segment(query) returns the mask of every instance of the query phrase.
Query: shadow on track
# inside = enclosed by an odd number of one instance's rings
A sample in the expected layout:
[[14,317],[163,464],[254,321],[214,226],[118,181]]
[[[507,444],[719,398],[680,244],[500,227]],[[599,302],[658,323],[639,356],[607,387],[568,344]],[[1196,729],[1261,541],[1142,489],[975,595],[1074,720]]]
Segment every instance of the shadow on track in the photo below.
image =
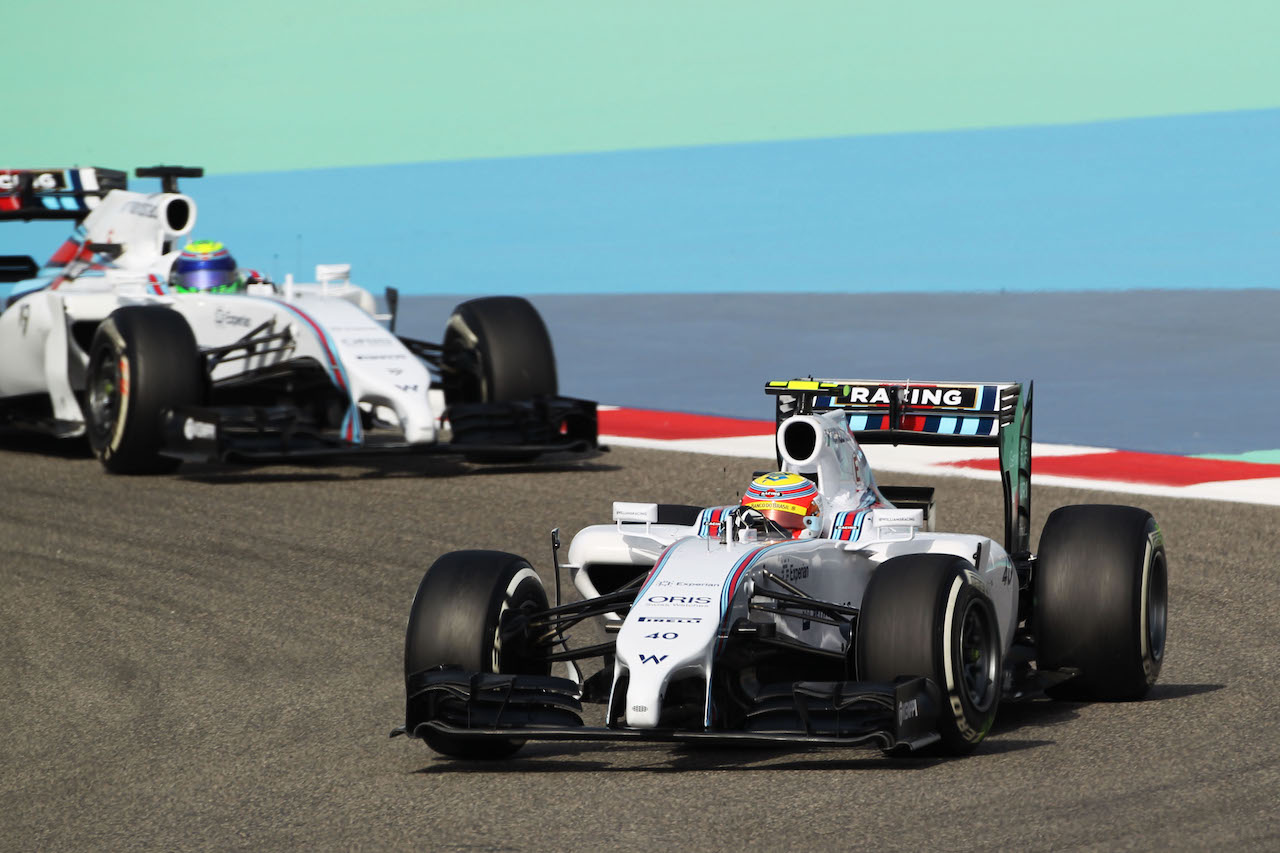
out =
[[1223,684],[1164,684],[1158,683],[1151,688],[1149,695],[1143,701],[1164,701],[1215,692],[1226,689],[1227,685]]
[[[753,747],[674,746],[666,744],[626,745],[628,758],[649,753],[662,753],[640,764],[620,764],[609,760],[620,752],[618,747],[565,744],[527,745],[518,756],[500,761],[472,761],[435,757],[433,762],[412,772],[421,775],[592,772],[634,773],[763,772],[793,770],[820,771],[847,770],[923,770],[967,759],[926,754],[913,756],[885,755],[872,748],[824,749]],[[987,740],[969,760],[1053,745],[1053,740]],[[584,760],[571,760],[560,756],[574,756]],[[857,753],[858,757],[848,757],[849,752]],[[788,757],[797,759],[779,761]]]
[[35,454],[60,458],[83,459],[92,458],[92,454],[87,438],[57,438],[49,435],[12,429],[0,429],[0,450],[21,453]]
[[620,470],[619,466],[588,462],[557,462],[494,466],[480,466],[460,460],[407,455],[360,459],[356,457],[299,462],[289,462],[258,466],[236,464],[220,465],[188,465],[177,473],[178,478],[211,485],[324,482],[425,477],[435,479],[503,474],[540,474],[571,472],[611,472]]
[[[1079,717],[1078,709],[1088,703],[1041,699],[1032,701],[1003,703],[999,707],[996,719],[991,729],[991,735],[1001,735],[1027,728],[1050,728],[1070,722]],[[983,745],[984,750],[990,743]]]
[[[1072,721],[1080,717],[1079,710],[1094,703],[1085,701],[1039,699],[1025,702],[1002,704],[990,733],[995,737],[1024,728],[1052,728]],[[1144,699],[1122,704],[1140,705],[1144,703],[1161,702],[1225,690],[1225,684],[1156,684]],[[994,741],[989,740],[981,747],[981,751],[997,751],[992,749],[1005,742],[998,738]]]
[[[435,479],[500,475],[578,472],[615,472],[621,470],[620,466],[587,459],[553,459],[515,463],[470,463],[459,457],[412,454],[361,457],[358,453],[350,456],[303,460],[286,460],[257,464],[231,462],[219,464],[188,463],[169,477],[212,485],[329,482],[425,477]],[[62,439],[44,434],[0,427],[0,451],[77,460],[90,460],[94,457],[86,437]]]

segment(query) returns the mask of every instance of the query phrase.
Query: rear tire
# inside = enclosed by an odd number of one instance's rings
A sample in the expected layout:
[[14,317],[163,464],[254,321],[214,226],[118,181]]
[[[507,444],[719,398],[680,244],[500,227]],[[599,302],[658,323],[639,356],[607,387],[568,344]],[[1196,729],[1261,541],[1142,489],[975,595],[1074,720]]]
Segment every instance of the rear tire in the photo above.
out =
[[557,395],[558,385],[553,348],[544,321],[531,303],[521,297],[488,297],[466,301],[457,306],[446,327],[443,344],[443,360],[447,369],[442,376],[447,404],[501,402]]
[[994,721],[1000,695],[1001,643],[995,610],[989,598],[968,579],[974,566],[958,556],[937,554],[915,554],[888,559],[876,569],[864,594],[857,624],[856,665],[859,679],[887,683],[903,677],[929,677],[943,692],[939,718],[942,752],[955,755],[971,753],[986,735]]
[[1099,700],[1132,700],[1142,698],[1157,680],[1164,658],[1167,624],[1167,565],[1161,530],[1150,512],[1130,506],[1081,505],[1058,508],[1049,516],[1041,536],[1034,581],[1033,627],[1037,648],[1037,665],[1043,669],[1079,668],[1081,674],[1048,691],[1053,697]]
[[[513,609],[546,610],[548,602],[542,582],[526,560],[513,554],[493,551],[471,550],[448,553],[436,560],[421,579],[411,610],[406,633],[404,666],[406,679],[419,671],[442,665],[454,665],[468,671],[509,674],[550,675],[550,663],[538,659],[526,648],[502,643],[499,632],[503,613]],[[426,744],[439,753],[460,758],[489,759],[509,756],[523,746],[524,740],[499,740],[431,733],[425,735]],[[408,708],[408,717],[413,718],[413,708]]]
[[113,312],[96,330],[89,351],[86,426],[91,448],[108,471],[119,474],[156,474],[173,472],[180,464],[180,460],[161,455],[163,413],[169,409],[198,405],[204,396],[205,376],[194,334],[183,316],[164,306],[126,306]]

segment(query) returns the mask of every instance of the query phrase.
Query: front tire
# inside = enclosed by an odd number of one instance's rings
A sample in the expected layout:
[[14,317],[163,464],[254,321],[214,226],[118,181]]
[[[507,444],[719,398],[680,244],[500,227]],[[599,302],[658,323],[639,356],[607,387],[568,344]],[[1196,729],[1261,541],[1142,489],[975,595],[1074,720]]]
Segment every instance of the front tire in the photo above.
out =
[[1166,638],[1168,593],[1166,557],[1161,530],[1150,512],[1130,506],[1081,505],[1058,508],[1049,516],[1043,529],[1035,569],[1033,619],[1039,669],[1079,668],[1080,674],[1049,691],[1053,697],[1099,700],[1133,700],[1142,698],[1157,680],[1163,662]]
[[185,318],[171,308],[154,306],[128,306],[116,310],[98,326],[91,343],[88,370],[86,426],[91,448],[108,471],[119,474],[157,474],[175,471],[181,460],[161,455],[163,413],[169,409],[197,405],[202,401],[205,378],[195,337]]
[[[472,672],[511,674],[550,675],[550,664],[519,643],[503,643],[500,633],[504,614],[512,610],[541,611],[549,606],[543,584],[528,562],[512,553],[472,550],[448,553],[436,560],[423,576],[413,602],[406,632],[404,668],[406,677],[440,665],[453,665]],[[423,739],[437,752],[459,758],[502,758],[512,754],[525,744],[523,740],[501,740],[448,735],[428,731]],[[406,711],[411,722],[416,715],[412,704]]]
[[558,385],[553,348],[544,321],[531,303],[520,297],[487,297],[460,303],[447,323],[443,342],[444,388],[447,404],[501,402],[557,395]]
[[890,683],[899,678],[924,676],[934,680],[944,694],[938,720],[942,751],[955,755],[971,753],[986,735],[994,721],[1000,693],[1001,663],[1001,642],[995,610],[988,596],[968,579],[974,566],[958,556],[937,554],[914,554],[888,559],[877,568],[868,585],[859,610],[856,645],[856,666],[859,679]]

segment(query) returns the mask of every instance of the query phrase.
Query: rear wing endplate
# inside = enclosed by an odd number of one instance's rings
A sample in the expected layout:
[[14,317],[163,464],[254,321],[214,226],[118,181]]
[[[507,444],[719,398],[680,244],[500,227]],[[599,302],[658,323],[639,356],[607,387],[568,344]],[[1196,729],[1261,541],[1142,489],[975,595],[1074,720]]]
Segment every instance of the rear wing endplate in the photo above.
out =
[[840,411],[847,416],[850,431],[860,444],[983,446],[998,448],[1005,499],[1005,546],[1011,555],[1029,554],[1032,383],[1010,382],[975,383],[862,380],[830,380],[810,378],[767,382],[764,390],[774,397],[777,424],[794,415]]

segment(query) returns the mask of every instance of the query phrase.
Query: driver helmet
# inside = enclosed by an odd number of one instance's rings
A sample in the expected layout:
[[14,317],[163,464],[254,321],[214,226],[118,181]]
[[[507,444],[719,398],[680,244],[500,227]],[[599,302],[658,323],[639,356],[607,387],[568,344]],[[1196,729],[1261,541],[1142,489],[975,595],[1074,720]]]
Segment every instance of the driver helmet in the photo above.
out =
[[235,260],[223,244],[216,241],[201,240],[189,243],[182,251],[172,267],[171,284],[175,291],[211,293],[240,292],[246,289]]
[[805,516],[820,516],[821,506],[817,485],[807,478],[795,473],[775,472],[756,477],[751,483],[741,501],[742,506],[755,510],[784,528],[798,533],[803,530]]

